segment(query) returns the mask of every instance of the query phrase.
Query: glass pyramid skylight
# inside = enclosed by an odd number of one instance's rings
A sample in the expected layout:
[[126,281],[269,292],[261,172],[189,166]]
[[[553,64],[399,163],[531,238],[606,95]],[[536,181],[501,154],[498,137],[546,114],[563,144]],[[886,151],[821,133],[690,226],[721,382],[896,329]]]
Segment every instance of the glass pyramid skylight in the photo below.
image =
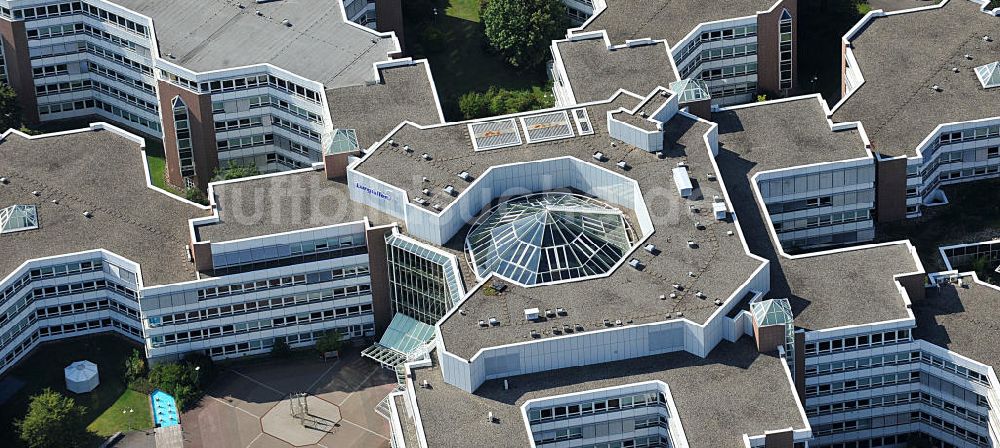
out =
[[1000,61],[998,61],[975,68],[976,75],[984,88],[989,88],[1000,87]]
[[331,142],[325,152],[326,155],[343,153],[348,152],[354,152],[360,149],[355,129],[335,129],[333,135]]
[[670,83],[669,87],[671,91],[676,92],[679,96],[678,103],[683,104],[698,101],[707,100],[711,98],[708,87],[703,81],[695,79],[685,79]]
[[793,321],[793,316],[790,304],[787,299],[771,299],[758,302],[752,304],[751,309],[753,315],[759,327],[775,325],[787,325]]
[[606,273],[629,252],[634,237],[622,211],[593,199],[579,195],[564,193],[545,193],[519,197],[499,205],[479,219],[473,226],[466,239],[466,247],[473,260],[473,265],[479,277],[484,278],[493,273],[527,286],[586,277]]
[[13,205],[0,210],[0,234],[10,233],[27,230],[38,229],[38,223],[36,209],[35,205]]

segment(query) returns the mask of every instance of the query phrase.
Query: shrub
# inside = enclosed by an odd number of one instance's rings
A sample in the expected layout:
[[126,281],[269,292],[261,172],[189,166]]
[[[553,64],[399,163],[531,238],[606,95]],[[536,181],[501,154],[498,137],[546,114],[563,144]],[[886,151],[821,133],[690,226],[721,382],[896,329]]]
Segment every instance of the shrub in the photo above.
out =
[[230,180],[253,176],[261,174],[255,164],[242,165],[230,160],[225,168],[217,167],[214,172],[213,181]]
[[184,190],[183,195],[186,200],[204,205],[208,203],[207,199],[204,192],[199,189],[195,187],[189,187]]
[[124,372],[126,384],[130,384],[139,379],[144,378],[147,372],[147,367],[145,357],[137,350],[133,350],[132,354],[126,359]]
[[334,330],[328,332],[318,339],[315,346],[317,351],[321,354],[324,354],[330,352],[339,351],[343,345],[342,336],[338,331]]
[[547,108],[554,106],[554,98],[547,88],[536,88],[517,90],[499,89],[491,86],[485,93],[473,92],[467,93],[460,98],[459,107],[465,119],[481,118]]
[[184,409],[198,400],[202,394],[199,377],[200,373],[197,365],[186,363],[166,363],[155,366],[149,373],[149,382],[152,387],[163,391],[173,396],[179,409]]
[[277,358],[288,358],[291,354],[291,349],[289,345],[284,338],[279,337],[275,339],[271,351],[271,356]]

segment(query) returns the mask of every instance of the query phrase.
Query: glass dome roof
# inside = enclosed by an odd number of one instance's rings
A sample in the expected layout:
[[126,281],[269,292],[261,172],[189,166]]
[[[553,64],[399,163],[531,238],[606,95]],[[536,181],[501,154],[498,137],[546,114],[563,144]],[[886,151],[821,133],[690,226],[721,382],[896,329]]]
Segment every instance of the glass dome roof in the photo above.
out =
[[24,230],[29,230],[38,228],[37,212],[34,205],[13,205],[0,210],[0,233],[11,233]]
[[544,193],[519,197],[500,204],[482,216],[473,226],[466,239],[466,247],[478,276],[484,278],[493,273],[527,286],[586,277],[606,273],[628,253],[635,237],[622,211],[592,198],[568,193]]

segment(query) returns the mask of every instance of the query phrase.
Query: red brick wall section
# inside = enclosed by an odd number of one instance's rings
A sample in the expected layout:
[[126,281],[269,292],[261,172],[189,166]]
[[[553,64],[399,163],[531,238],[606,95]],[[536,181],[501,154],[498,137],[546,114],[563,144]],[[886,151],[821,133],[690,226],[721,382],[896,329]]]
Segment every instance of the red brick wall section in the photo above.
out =
[[907,161],[904,157],[888,160],[878,161],[876,165],[876,214],[877,222],[892,222],[904,219],[906,210],[906,169]]
[[324,155],[324,169],[328,180],[341,179],[346,178],[346,170],[349,163],[349,159],[350,153],[342,153],[338,154]]
[[[405,54],[406,49],[404,35],[403,15],[401,7],[401,0],[376,0],[376,16],[377,30],[383,32],[394,31],[398,39],[402,53]],[[400,55],[394,55],[392,57],[402,56]]]
[[389,294],[389,280],[388,275],[387,252],[385,240],[385,235],[391,233],[393,225],[368,228],[366,232],[369,260],[376,337],[380,338],[388,326],[393,316]]
[[798,395],[800,402],[805,403],[805,356],[804,352],[805,340],[805,332],[801,331],[797,331],[794,336],[794,381],[795,389]]
[[192,255],[197,271],[202,272],[212,271],[214,268],[214,263],[212,257],[212,250],[210,242],[192,242],[191,248],[192,250]]
[[167,181],[174,186],[184,188],[184,181],[180,174],[179,159],[176,143],[176,136],[172,110],[172,99],[179,95],[188,107],[189,123],[191,131],[195,165],[195,182],[201,190],[205,190],[215,170],[219,165],[210,94],[198,94],[165,81],[158,80],[159,102],[163,124],[164,144],[167,166]]
[[3,41],[3,51],[9,83],[17,94],[18,101],[22,107],[24,121],[29,124],[35,124],[39,122],[36,98],[24,21],[10,21],[0,17],[0,35]]
[[792,17],[793,48],[792,63],[792,88],[788,93],[789,97],[798,91],[798,41],[797,36],[798,30],[797,9],[799,0],[784,0],[773,9],[770,13],[758,14],[757,18],[758,30],[757,34],[758,48],[757,60],[758,64],[758,92],[765,94],[772,98],[785,96],[779,88],[778,52],[779,48],[779,21],[783,10],[787,9]]

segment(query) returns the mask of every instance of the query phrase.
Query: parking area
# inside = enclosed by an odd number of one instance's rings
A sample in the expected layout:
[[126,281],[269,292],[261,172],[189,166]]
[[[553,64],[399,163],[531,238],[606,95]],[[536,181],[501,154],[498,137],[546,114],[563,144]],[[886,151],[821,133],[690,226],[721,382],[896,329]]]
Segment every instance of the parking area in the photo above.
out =
[[[373,409],[395,386],[394,375],[360,356],[359,351],[351,349],[340,360],[327,362],[312,359],[278,360],[265,359],[255,363],[243,364],[224,370],[197,407],[183,414],[181,419],[185,448],[280,448],[310,446],[329,448],[340,447],[381,448],[390,446],[388,422]],[[301,420],[292,417],[291,394],[308,393],[309,411],[304,428]]]

